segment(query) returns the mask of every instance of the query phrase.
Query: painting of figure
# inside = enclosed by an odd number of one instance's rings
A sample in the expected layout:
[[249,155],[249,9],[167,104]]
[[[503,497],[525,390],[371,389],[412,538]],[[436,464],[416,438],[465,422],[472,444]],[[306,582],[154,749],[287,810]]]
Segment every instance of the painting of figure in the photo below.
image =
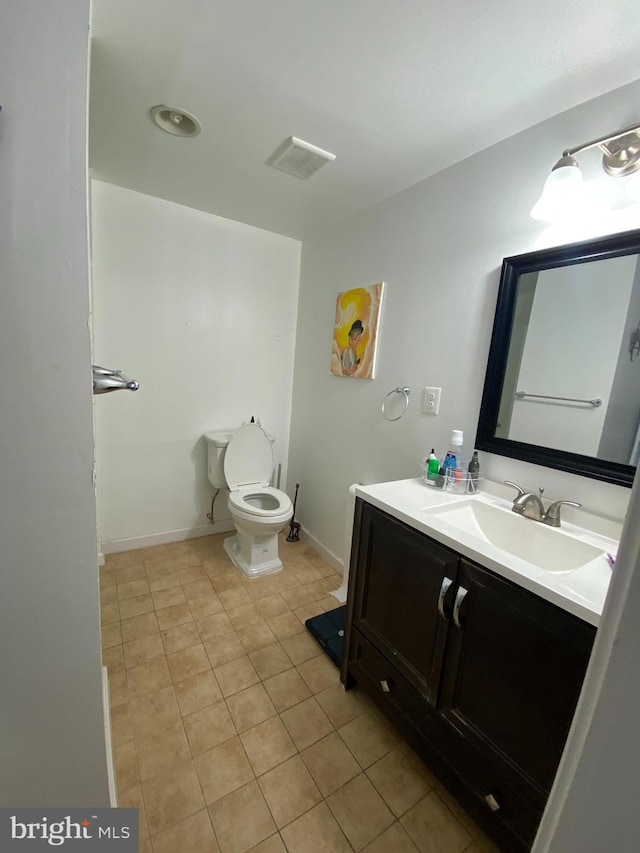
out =
[[380,313],[384,283],[381,282],[370,286],[354,288],[337,294],[330,366],[330,372],[334,375],[365,379],[373,379],[374,375]]

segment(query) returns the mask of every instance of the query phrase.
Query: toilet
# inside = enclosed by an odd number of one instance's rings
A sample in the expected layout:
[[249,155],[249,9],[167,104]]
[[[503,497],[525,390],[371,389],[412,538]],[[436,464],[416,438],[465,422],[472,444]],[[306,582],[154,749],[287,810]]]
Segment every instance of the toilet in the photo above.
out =
[[234,432],[206,433],[209,481],[216,489],[229,488],[228,508],[237,531],[235,535],[224,540],[223,547],[236,567],[247,577],[257,577],[279,571],[283,566],[278,554],[278,533],[290,522],[293,512],[291,500],[286,493],[269,485],[274,466],[272,446],[273,440],[258,423],[249,423]]

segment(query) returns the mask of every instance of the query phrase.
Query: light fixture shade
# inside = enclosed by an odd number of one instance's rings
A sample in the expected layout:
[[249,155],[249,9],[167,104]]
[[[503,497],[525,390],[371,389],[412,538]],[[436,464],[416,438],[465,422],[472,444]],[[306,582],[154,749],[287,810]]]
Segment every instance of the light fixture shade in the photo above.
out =
[[583,193],[582,174],[576,160],[572,157],[564,156],[557,162],[546,181],[540,198],[531,210],[530,216],[539,221],[554,222],[561,218],[572,215],[578,211],[583,201]]

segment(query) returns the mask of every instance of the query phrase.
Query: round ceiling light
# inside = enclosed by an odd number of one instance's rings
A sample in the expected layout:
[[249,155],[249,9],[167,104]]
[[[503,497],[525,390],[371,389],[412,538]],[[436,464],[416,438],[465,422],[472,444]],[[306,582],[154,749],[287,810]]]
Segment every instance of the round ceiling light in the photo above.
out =
[[201,132],[201,125],[197,118],[184,110],[163,105],[157,105],[150,109],[149,114],[154,123],[161,129],[170,134],[183,137],[193,137],[197,135]]

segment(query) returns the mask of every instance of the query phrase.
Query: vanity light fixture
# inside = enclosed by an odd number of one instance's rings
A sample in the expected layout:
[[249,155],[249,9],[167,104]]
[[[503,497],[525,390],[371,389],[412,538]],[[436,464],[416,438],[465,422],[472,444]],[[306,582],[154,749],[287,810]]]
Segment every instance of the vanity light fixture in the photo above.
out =
[[575,155],[597,146],[603,152],[602,165],[605,172],[612,177],[622,177],[632,174],[640,169],[640,125],[635,125],[564,151],[562,156],[554,166],[546,181],[540,198],[531,211],[531,218],[551,222],[564,215],[570,215],[580,210],[584,204],[582,189],[582,174]]

